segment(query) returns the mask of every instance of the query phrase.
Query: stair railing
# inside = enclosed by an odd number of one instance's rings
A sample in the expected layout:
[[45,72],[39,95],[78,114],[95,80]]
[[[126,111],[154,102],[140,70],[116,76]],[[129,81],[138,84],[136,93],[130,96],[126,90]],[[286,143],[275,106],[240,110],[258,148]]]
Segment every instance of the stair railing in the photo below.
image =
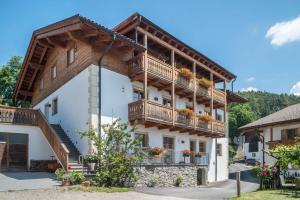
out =
[[65,145],[61,140],[47,120],[43,114],[39,109],[37,112],[36,110],[37,121],[37,125],[39,126],[46,138],[52,148],[58,159],[58,160],[64,169],[64,170],[68,171],[68,163],[69,151]]

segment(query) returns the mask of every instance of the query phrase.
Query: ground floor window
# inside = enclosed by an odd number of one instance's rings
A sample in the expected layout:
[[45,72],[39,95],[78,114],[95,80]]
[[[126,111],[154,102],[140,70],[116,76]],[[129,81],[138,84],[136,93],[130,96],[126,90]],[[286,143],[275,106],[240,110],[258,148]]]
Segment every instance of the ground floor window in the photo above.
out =
[[199,142],[199,152],[206,152],[206,143],[204,142]]
[[141,147],[149,147],[149,137],[147,133],[137,133],[136,132],[135,137],[140,139],[141,141]]
[[174,149],[174,138],[170,137],[163,137],[163,148],[166,149]]

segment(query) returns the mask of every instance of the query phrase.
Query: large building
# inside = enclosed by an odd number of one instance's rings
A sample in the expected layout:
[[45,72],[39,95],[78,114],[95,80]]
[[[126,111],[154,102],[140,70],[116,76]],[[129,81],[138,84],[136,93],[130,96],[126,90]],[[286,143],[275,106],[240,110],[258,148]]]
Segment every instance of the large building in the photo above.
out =
[[[16,100],[26,100],[31,102],[33,109],[0,108],[0,140],[4,144],[1,168],[6,169],[22,167],[32,169],[48,160],[56,158],[65,169],[69,165],[78,162],[78,156],[86,154],[94,150],[87,138],[81,139],[78,132],[93,129],[99,131],[102,124],[109,123],[118,118],[125,122],[137,125],[138,129],[136,133],[143,137],[143,146],[148,147],[162,147],[172,153],[172,157],[168,164],[179,165],[191,165],[198,166],[204,169],[206,180],[210,182],[228,179],[228,158],[227,107],[230,102],[238,102],[242,99],[230,91],[225,86],[237,77],[221,66],[165,31],[141,15],[136,13],[111,30],[81,16],[77,15],[34,31],[24,61],[14,96]],[[183,157],[180,152],[185,149],[192,150],[192,155],[183,164]],[[197,152],[201,152],[201,159],[196,157]]]

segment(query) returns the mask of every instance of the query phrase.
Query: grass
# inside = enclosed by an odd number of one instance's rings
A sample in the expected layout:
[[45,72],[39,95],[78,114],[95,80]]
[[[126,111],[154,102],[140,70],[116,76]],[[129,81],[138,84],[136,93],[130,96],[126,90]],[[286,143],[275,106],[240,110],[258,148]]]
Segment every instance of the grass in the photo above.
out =
[[75,186],[73,186],[69,187],[69,190],[77,191],[90,192],[99,192],[112,193],[125,192],[129,192],[130,190],[130,188],[122,187],[92,187],[94,186],[88,187],[77,186],[79,185]]
[[290,191],[283,193],[281,193],[281,190],[258,190],[258,191],[241,194],[243,195],[240,197],[235,197],[230,200],[268,200],[266,199],[275,200],[292,200],[296,199],[298,200],[300,199],[300,195],[298,192],[298,197],[297,199],[294,195],[294,192]]

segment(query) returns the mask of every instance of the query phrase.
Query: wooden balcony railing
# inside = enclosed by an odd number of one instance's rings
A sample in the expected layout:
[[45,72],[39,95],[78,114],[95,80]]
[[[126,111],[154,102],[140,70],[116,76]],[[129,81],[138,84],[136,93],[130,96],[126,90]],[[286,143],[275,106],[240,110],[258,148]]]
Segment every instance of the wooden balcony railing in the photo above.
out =
[[172,81],[172,67],[166,63],[165,63],[154,57],[148,55],[148,73],[152,73],[153,74],[169,81]]
[[203,87],[198,84],[196,86],[196,94],[199,96],[203,96],[209,98],[211,98],[211,89],[208,89]]
[[213,91],[213,99],[217,101],[222,104],[225,104],[225,95],[224,91],[214,88]]
[[11,107],[0,106],[0,123],[6,123],[24,125],[29,125],[36,126],[36,111],[32,109],[17,108]]
[[48,142],[52,148],[59,160],[65,170],[67,170],[68,162],[68,156],[69,152],[67,148],[63,142],[62,144],[62,142],[44,116],[40,111],[32,109],[19,108],[11,107],[6,107],[0,106],[0,123],[7,124],[20,125],[39,126],[42,131]]
[[[175,127],[179,127],[183,129],[187,129],[191,131],[193,130],[206,131],[208,132],[211,131],[211,122],[201,121],[198,117],[194,116],[190,118],[186,116],[179,113],[178,111],[174,110],[174,116],[172,114],[172,108],[162,105],[149,101],[143,99],[129,104],[128,107],[128,113],[129,121],[142,120],[143,122],[146,121],[156,122],[158,126],[165,125],[169,125],[171,129],[173,126],[173,117],[174,117]],[[225,133],[225,127],[226,129],[225,123],[220,121],[214,120],[213,123],[213,132],[214,132],[220,135]]]
[[174,74],[175,82],[176,86],[187,89],[191,91],[195,90],[194,89],[194,83],[193,79],[188,79],[182,76],[177,68],[176,70],[175,68],[175,76]]

